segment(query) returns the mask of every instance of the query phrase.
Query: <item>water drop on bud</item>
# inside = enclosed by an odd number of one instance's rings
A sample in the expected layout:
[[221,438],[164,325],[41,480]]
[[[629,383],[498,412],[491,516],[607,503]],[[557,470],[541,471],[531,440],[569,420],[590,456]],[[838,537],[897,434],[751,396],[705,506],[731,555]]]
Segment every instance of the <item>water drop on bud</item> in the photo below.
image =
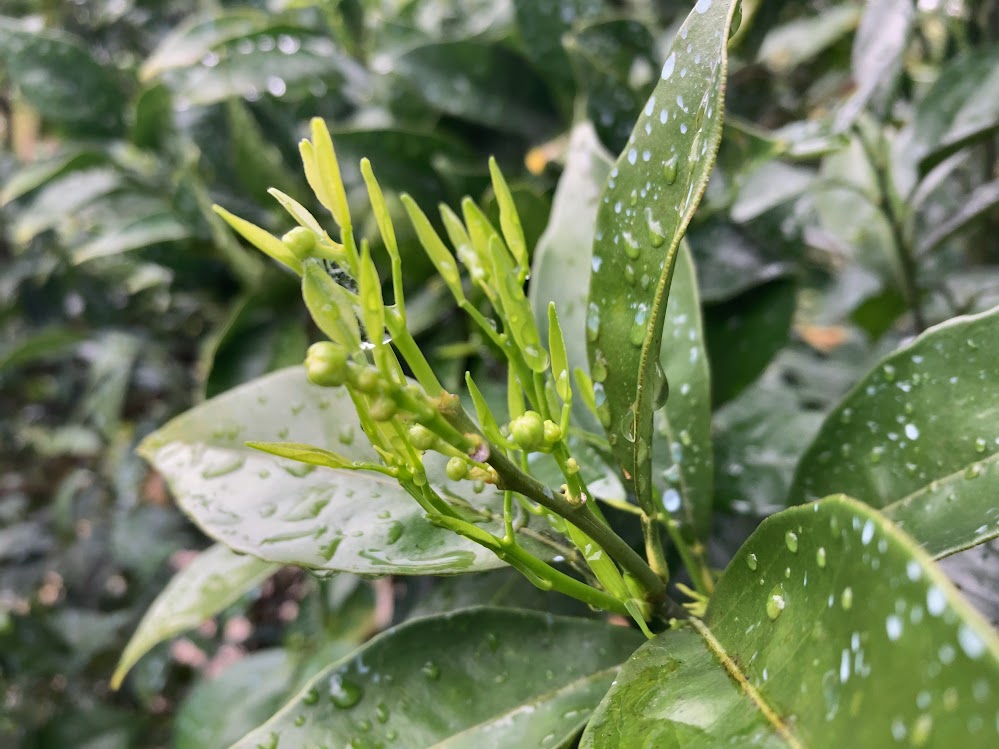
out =
[[313,384],[328,387],[342,386],[347,379],[349,373],[347,351],[341,346],[329,341],[313,344],[308,350],[305,365],[308,378]]

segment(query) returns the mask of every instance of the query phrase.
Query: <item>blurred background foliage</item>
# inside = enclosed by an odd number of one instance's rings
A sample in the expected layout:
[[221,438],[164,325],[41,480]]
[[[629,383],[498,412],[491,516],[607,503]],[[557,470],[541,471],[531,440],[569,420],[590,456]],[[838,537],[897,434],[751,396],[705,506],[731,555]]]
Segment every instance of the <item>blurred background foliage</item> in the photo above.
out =
[[[620,150],[658,74],[665,49],[691,3],[675,0],[6,0],[0,20],[0,709],[0,747],[223,747],[266,717],[302,680],[392,621],[483,601],[563,608],[505,572],[443,582],[315,578],[285,569],[180,640],[154,648],[118,693],[109,692],[108,678],[128,635],[165,582],[207,542],[172,506],[163,482],[132,452],[139,438],[194,403],[301,357],[313,336],[293,279],[242,245],[210,211],[214,201],[280,234],[291,226],[265,190],[274,185],[315,210],[299,169],[296,145],[314,114],[330,123],[348,186],[363,189],[356,161],[369,156],[394,212],[404,191],[428,208],[469,194],[490,204],[486,158],[495,153],[512,185],[531,245],[546,227],[572,124],[589,118],[609,152]],[[881,355],[930,324],[999,304],[999,3],[994,0],[802,0],[784,3],[744,0],[743,24],[734,37],[725,135],[717,169],[689,234],[701,289],[712,369],[718,517],[713,552],[721,565],[758,517],[784,504],[793,468],[827,411]],[[451,388],[467,368],[483,383],[498,375],[494,360],[450,305],[411,235],[401,237],[414,331]],[[995,551],[987,545],[944,563],[988,617],[997,620]],[[361,232],[377,246],[374,221],[366,217]]]

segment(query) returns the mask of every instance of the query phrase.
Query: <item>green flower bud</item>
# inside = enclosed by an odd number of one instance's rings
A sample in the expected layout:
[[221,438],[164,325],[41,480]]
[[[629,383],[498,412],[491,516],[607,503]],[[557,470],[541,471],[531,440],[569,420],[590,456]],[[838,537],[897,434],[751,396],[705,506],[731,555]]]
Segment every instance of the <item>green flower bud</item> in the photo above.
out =
[[316,246],[317,240],[316,234],[312,230],[305,227],[299,226],[289,231],[282,237],[282,241],[287,248],[292,251],[297,258],[303,260],[309,257]]
[[369,406],[369,412],[371,416],[375,421],[382,422],[390,420],[397,412],[397,408],[395,403],[392,398],[387,395],[383,394],[373,399]]
[[342,346],[328,341],[314,344],[308,349],[305,363],[308,379],[314,384],[327,387],[335,387],[343,385],[349,374],[347,352]]
[[534,451],[541,447],[545,438],[545,423],[537,412],[529,410],[519,417],[510,422],[510,433],[515,443],[522,449],[526,451]]
[[418,450],[424,451],[433,449],[437,443],[437,436],[430,430],[421,424],[417,424],[410,427],[409,432],[409,439],[414,448]]
[[351,370],[350,375],[350,380],[351,384],[357,391],[367,394],[374,394],[378,392],[382,383],[380,375],[377,371],[369,367],[364,367]]
[[467,461],[461,457],[455,456],[448,461],[445,471],[448,478],[455,481],[464,479],[468,474],[469,466]]
[[580,468],[576,459],[570,457],[566,462],[566,472],[573,475],[579,472]]
[[544,429],[544,442],[550,446],[562,439],[562,431],[559,425],[550,420],[545,420],[543,425]]

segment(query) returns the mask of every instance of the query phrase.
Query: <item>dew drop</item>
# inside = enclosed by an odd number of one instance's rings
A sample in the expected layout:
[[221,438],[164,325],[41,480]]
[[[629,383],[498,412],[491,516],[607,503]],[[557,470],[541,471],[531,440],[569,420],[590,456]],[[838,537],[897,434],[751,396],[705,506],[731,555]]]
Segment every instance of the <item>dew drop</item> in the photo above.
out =
[[786,607],[786,596],[783,584],[779,584],[771,590],[766,603],[766,611],[769,618],[772,621],[777,619]]
[[853,600],[853,593],[852,588],[848,586],[843,591],[841,595],[841,605],[844,610],[849,610],[852,608]]
[[746,563],[748,567],[751,571],[755,571],[758,566],[758,559],[755,553],[750,553],[746,558]]
[[330,681],[330,700],[334,706],[340,709],[348,709],[354,706],[360,701],[363,694],[361,687],[338,674],[332,677]]
[[987,447],[986,440],[980,437],[975,439],[974,445],[976,452],[980,453],[984,453]]
[[827,556],[826,551],[824,547],[819,547],[816,553],[816,561],[817,565],[821,568],[825,568],[827,561]]
[[798,549],[798,539],[797,534],[792,531],[787,531],[785,535],[785,543],[789,551],[793,553],[797,553]]
[[314,705],[318,702],[319,698],[319,693],[315,688],[308,690],[302,699],[302,702],[307,705]]
[[678,168],[678,158],[675,154],[663,164],[663,177],[666,184],[671,185],[675,184],[677,178]]
[[440,668],[432,661],[427,661],[421,669],[422,673],[430,680],[437,680],[440,676]]

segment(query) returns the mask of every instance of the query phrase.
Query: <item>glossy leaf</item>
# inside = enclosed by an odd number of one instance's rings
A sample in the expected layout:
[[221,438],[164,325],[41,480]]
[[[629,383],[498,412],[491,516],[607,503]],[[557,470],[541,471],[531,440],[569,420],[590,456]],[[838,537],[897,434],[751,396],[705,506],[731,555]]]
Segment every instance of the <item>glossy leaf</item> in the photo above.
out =
[[107,161],[106,155],[99,150],[82,147],[68,147],[67,149],[47,159],[41,159],[24,166],[7,177],[0,192],[0,206],[5,205],[57,179],[77,170],[86,168]]
[[[505,566],[490,551],[428,522],[418,504],[396,481],[375,472],[323,469],[271,455],[246,446],[245,442],[301,442],[337,452],[351,460],[381,463],[362,432],[354,407],[345,390],[320,388],[309,383],[301,366],[281,370],[223,394],[179,416],[141,443],[140,452],[165,476],[181,508],[209,535],[233,549],[275,562],[365,574],[453,574]],[[469,482],[451,482],[443,477],[443,460],[436,463],[427,455],[431,480],[444,497],[487,529],[502,534],[502,493],[491,490],[475,495]],[[525,548],[547,559],[555,553],[543,544],[544,537],[518,518]]]
[[774,73],[786,73],[798,66],[811,60],[851,32],[857,25],[861,15],[859,8],[850,2],[830,6],[813,15],[797,18],[770,30],[762,42],[757,59]]
[[935,226],[918,240],[918,250],[920,254],[931,252],[965,229],[976,220],[985,216],[999,204],[999,179],[976,186],[968,195],[964,196],[958,209],[944,221]]
[[[700,0],[674,39],[658,83],[610,177],[599,208],[588,319],[589,359],[597,388],[601,419],[625,476],[644,507],[651,509],[651,471],[648,459],[653,428],[653,414],[667,392],[659,358],[669,288],[679,242],[705,189],[720,139],[726,75],[728,31],[736,3],[719,0]],[[598,361],[607,372],[593,371]]]
[[945,68],[917,106],[913,121],[914,140],[918,148],[920,172],[924,174],[955,151],[992,133],[999,127],[999,47],[974,50],[954,60]]
[[558,117],[546,88],[526,60],[504,46],[469,40],[426,45],[411,50],[395,60],[394,71],[412,84],[412,93],[446,114],[507,132],[525,135],[534,138],[552,133],[557,126]]
[[[999,453],[999,389],[995,384],[995,372],[999,371],[999,308],[978,315],[955,318],[929,330],[913,342],[887,357],[854,387],[830,414],[800,462],[790,494],[791,502],[801,502],[840,489],[878,508],[905,500],[895,511],[911,532],[924,527],[930,535],[914,537],[939,553],[941,549],[956,548],[999,534],[999,517],[987,512],[995,506],[995,494],[987,461]],[[924,512],[948,519],[949,528],[935,530],[917,521]],[[958,533],[965,534],[966,542],[954,541]]]
[[491,608],[476,608],[445,615],[414,620],[381,634],[352,655],[318,674],[302,692],[273,718],[235,744],[231,749],[255,749],[259,746],[342,746],[353,742],[365,745],[398,743],[411,749],[442,747],[568,746],[617,673],[618,666],[643,640],[635,631],[592,620],[558,617],[543,613]]
[[96,258],[132,251],[164,243],[186,239],[191,236],[190,228],[173,214],[164,212],[140,217],[107,231],[73,250],[72,257],[74,263],[80,264]]
[[770,243],[756,242],[743,228],[717,221],[706,221],[691,228],[687,235],[695,264],[702,301],[708,304],[728,301],[753,288],[787,274],[790,268],[789,264]]
[[854,40],[851,68],[856,90],[837,115],[836,124],[838,130],[846,129],[864,109],[873,103],[879,109],[883,109],[896,84],[903,65],[903,57],[909,42],[916,17],[914,0],[873,0],[866,5]]
[[8,17],[0,16],[0,58],[5,64],[5,78],[17,85],[21,96],[43,117],[53,122],[73,127],[77,133],[115,134],[122,129],[122,109],[120,102],[124,95],[115,70],[97,62],[79,39],[65,32],[31,29]]
[[780,349],[787,345],[796,303],[796,284],[786,279],[778,279],[750,290],[727,302],[707,307],[705,311],[708,351],[712,374],[712,401],[717,406],[732,399],[757,378]]
[[167,71],[196,65],[218,45],[250,34],[263,28],[268,20],[266,14],[246,8],[242,8],[223,12],[213,12],[191,16],[162,38],[158,46],[144,63],[139,76],[145,80],[158,76]]
[[221,545],[215,545],[198,555],[190,564],[175,575],[149,608],[122,654],[111,681],[112,688],[117,688],[131,668],[154,646],[200,624],[223,610],[276,572],[280,565],[264,561],[249,555],[238,555]]
[[747,541],[722,576],[703,622],[692,622],[665,633],[642,647],[626,664],[585,731],[580,749],[622,749],[639,746],[692,749],[730,745],[748,747],[791,747],[846,746],[875,749],[898,744],[919,747],[969,743],[985,746],[995,742],[999,693],[993,688],[999,678],[999,643],[990,628],[916,546],[873,509],[841,495],[769,517]]
[[[573,127],[566,153],[566,165],[557,187],[548,224],[535,249],[529,294],[534,316],[542,338],[548,339],[548,303],[554,301],[564,335],[570,371],[580,367],[589,370],[586,349],[586,323],[587,309],[585,296],[591,273],[592,249],[598,203],[602,186],[610,170],[610,158],[601,145],[591,124],[585,121]],[[577,415],[587,419],[581,401],[575,404]]]
[[661,507],[692,534],[703,538],[709,532],[714,478],[714,462],[711,428],[711,380],[697,282],[689,249],[685,240],[680,246],[676,261],[673,286],[667,305],[660,360],[672,392],[665,405],[654,414],[653,467],[652,481]]

